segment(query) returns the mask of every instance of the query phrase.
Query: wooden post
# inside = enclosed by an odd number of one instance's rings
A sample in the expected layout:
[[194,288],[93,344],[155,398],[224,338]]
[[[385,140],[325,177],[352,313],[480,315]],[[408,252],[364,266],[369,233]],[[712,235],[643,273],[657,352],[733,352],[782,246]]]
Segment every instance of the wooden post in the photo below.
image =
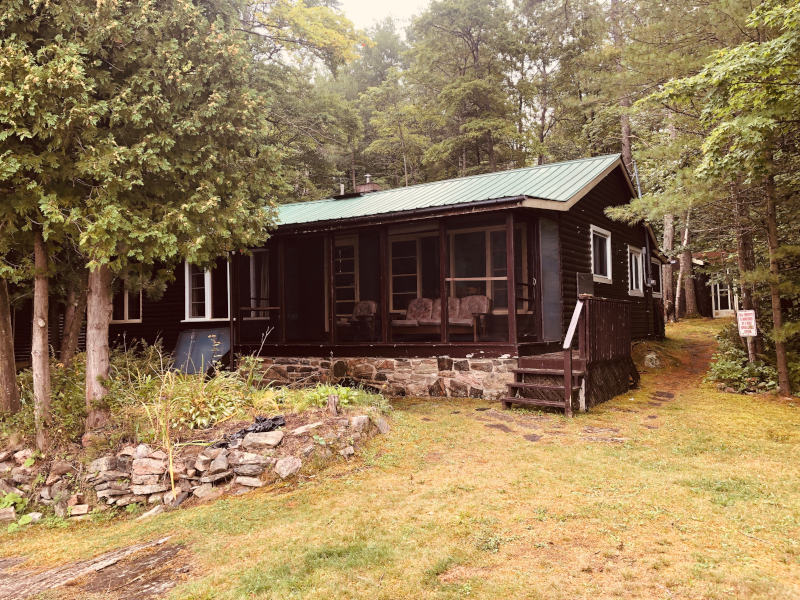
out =
[[565,415],[571,418],[572,414],[572,370],[573,366],[572,359],[572,351],[571,347],[564,348],[564,373]]
[[541,340],[541,329],[539,317],[540,313],[539,306],[539,294],[538,285],[539,281],[538,256],[538,236],[536,230],[537,221],[530,217],[527,221],[527,268],[528,290],[528,303],[527,310],[533,315],[532,322],[533,331],[532,332],[534,339]]
[[277,251],[278,275],[277,280],[279,304],[279,339],[282,344],[286,342],[286,325],[288,312],[286,303],[285,282],[286,271],[285,264],[285,243],[284,238],[278,237],[277,242]]
[[584,307],[579,320],[579,354],[580,358],[585,360],[587,357],[587,330],[590,324],[589,317],[592,303],[591,299],[587,298],[584,301]]
[[336,300],[335,285],[335,242],[333,233],[328,233],[326,236],[328,259],[328,284],[329,306],[329,340],[331,345],[335,345],[336,341],[336,311],[335,304]]
[[229,312],[229,369],[235,370],[235,318],[238,314],[239,310],[239,298],[236,266],[237,264],[235,252],[231,251],[228,254],[229,293],[228,296]]
[[439,219],[439,272],[440,294],[440,341],[447,344],[448,338],[449,304],[449,291],[446,279],[447,279],[448,265],[449,260],[448,251],[448,241],[446,223],[444,219]]
[[332,416],[337,416],[339,413],[339,399],[338,395],[334,394],[329,394],[327,401],[327,409],[328,413]]
[[516,344],[517,340],[516,313],[516,293],[515,270],[514,233],[514,212],[508,212],[506,219],[506,247],[507,289],[508,311],[508,340],[510,344]]
[[390,341],[390,331],[389,327],[390,321],[390,292],[389,279],[390,275],[389,264],[388,230],[386,226],[382,226],[379,231],[379,252],[380,294],[379,298],[380,302],[380,311],[381,341],[385,343]]

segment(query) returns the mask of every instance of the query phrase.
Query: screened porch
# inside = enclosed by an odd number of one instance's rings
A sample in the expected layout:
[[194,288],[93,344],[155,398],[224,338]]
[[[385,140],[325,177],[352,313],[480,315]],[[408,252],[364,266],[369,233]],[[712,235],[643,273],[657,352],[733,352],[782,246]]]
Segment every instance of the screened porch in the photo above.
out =
[[455,355],[478,351],[488,355],[517,354],[525,346],[545,345],[558,340],[561,334],[561,298],[557,222],[530,211],[503,211],[470,216],[418,220],[410,222],[305,233],[276,233],[264,248],[231,256],[231,335],[237,351],[287,355],[365,354],[393,356]]

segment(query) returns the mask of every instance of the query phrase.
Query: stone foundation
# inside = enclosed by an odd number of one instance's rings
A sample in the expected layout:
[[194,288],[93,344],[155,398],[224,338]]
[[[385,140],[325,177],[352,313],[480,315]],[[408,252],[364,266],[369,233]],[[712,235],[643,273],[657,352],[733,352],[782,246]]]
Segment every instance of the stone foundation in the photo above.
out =
[[329,358],[310,357],[306,358],[281,357],[262,359],[267,380],[279,384],[352,383],[371,387],[389,396],[442,397],[469,397],[495,399],[506,394],[506,384],[514,380],[513,369],[517,367],[517,358],[454,358],[446,357],[424,358],[377,358],[373,357]]

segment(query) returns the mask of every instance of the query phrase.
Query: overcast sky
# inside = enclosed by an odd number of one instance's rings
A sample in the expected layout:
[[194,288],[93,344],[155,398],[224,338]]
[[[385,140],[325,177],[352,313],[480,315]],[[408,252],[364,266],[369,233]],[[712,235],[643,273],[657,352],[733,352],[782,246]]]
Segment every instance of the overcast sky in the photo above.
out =
[[412,16],[419,14],[428,3],[428,0],[339,0],[343,13],[354,23],[357,28],[364,29],[388,16],[394,17],[401,20],[401,25],[407,24]]

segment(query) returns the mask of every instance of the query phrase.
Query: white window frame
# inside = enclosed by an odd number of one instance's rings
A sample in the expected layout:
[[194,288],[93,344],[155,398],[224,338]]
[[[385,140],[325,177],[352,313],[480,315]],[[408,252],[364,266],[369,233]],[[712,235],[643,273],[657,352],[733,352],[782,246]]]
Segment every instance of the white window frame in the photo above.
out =
[[213,314],[213,309],[211,289],[212,284],[211,269],[204,269],[204,283],[205,317],[191,317],[191,274],[190,263],[184,260],[185,270],[184,286],[185,296],[185,319],[181,322],[219,322],[230,321],[230,262],[226,262],[226,287],[228,303],[227,316],[213,318],[208,316]]
[[[656,298],[663,298],[663,273],[662,264],[658,259],[651,258],[651,273],[653,275],[652,279],[655,280],[657,279],[659,283],[659,291],[652,290],[652,296]],[[656,273],[652,273],[653,269]]]
[[139,319],[133,319],[129,318],[130,311],[129,308],[130,292],[126,284],[123,284],[122,290],[123,296],[123,319],[113,319],[109,322],[112,324],[123,324],[142,323],[142,309],[143,305],[142,298],[143,294],[141,288],[138,292],[139,314]]
[[[612,265],[612,255],[611,232],[607,230],[590,224],[590,264],[594,282],[610,284],[613,282]],[[606,268],[608,276],[599,275],[594,272],[594,244],[593,242],[595,234],[606,239]]]
[[[628,295],[639,297],[644,297],[644,257],[645,253],[643,248],[639,248],[632,246],[628,246],[627,259]],[[638,288],[633,287],[634,282],[631,279],[631,262],[632,256],[638,256]]]
[[[390,235],[389,240],[389,252],[390,256],[389,260],[390,272],[389,276],[390,286],[389,294],[390,296],[390,312],[400,313],[406,310],[394,306],[394,281],[395,277],[393,267],[393,260],[394,256],[392,247],[394,242],[414,241],[416,246],[416,298],[421,297],[422,280],[421,267],[421,242],[424,237],[437,237],[436,233],[419,233],[417,234]],[[411,274],[403,274],[404,277]]]

